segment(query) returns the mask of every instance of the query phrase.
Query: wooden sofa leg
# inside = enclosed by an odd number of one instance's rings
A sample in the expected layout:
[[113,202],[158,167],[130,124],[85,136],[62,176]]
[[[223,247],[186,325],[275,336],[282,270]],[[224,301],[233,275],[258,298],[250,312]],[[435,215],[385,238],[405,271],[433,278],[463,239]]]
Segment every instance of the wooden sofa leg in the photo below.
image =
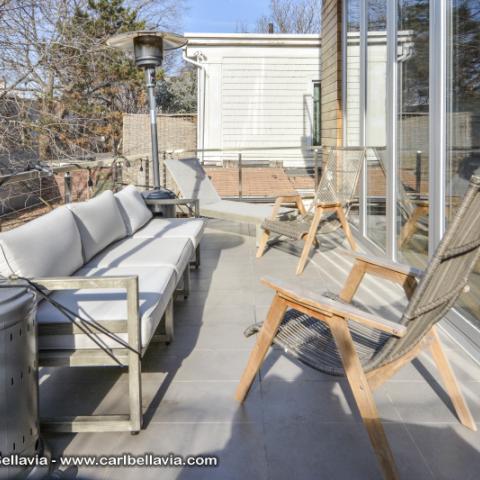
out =
[[276,294],[271,305],[266,319],[258,335],[256,343],[252,350],[247,364],[236,391],[236,398],[239,402],[243,402],[246,397],[255,377],[258,372],[269,349],[287,308],[286,302]]
[[195,268],[198,269],[200,268],[201,262],[201,253],[200,244],[198,244],[196,248],[195,255]]
[[190,271],[188,267],[184,270],[183,277],[183,287],[182,294],[183,292],[184,299],[187,299],[190,293]]
[[135,350],[129,350],[128,357],[128,373],[129,395],[130,423],[130,432],[137,433],[141,430],[143,421],[142,404],[141,371],[141,353],[142,349],[139,307],[139,301],[138,278],[134,277],[130,282],[127,288],[127,300],[128,322],[127,330],[129,343]]
[[174,336],[174,318],[173,299],[170,299],[165,312],[165,324],[166,342],[169,343],[173,340]]
[[129,355],[128,376],[129,392],[129,402],[131,433],[135,434],[139,433],[142,427],[143,420],[142,405],[141,371],[141,360],[139,355],[134,352],[130,352]]
[[473,431],[477,431],[476,425],[470,410],[462,393],[455,375],[442,346],[438,333],[434,326],[431,331],[431,335],[432,339],[431,348],[432,355],[442,380],[460,421],[463,425]]
[[398,474],[393,456],[382,424],[380,420],[375,402],[367,379],[355,349],[348,325],[346,320],[339,318],[333,318],[329,325],[339,351],[347,378],[361,416],[368,433],[373,448],[381,467],[385,480],[398,480]]

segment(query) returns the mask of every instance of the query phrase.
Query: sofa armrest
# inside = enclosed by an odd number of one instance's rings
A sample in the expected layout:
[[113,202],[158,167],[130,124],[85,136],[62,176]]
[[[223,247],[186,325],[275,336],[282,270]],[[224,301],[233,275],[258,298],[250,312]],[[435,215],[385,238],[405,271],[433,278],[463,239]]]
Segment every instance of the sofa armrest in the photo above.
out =
[[116,329],[116,333],[127,333],[129,347],[135,352],[140,353],[142,348],[139,308],[139,295],[138,276],[134,275],[126,276],[82,277],[59,277],[37,278],[30,280],[36,285],[51,291],[86,289],[121,289],[126,290],[127,298],[127,313],[126,332],[124,332],[124,328]]

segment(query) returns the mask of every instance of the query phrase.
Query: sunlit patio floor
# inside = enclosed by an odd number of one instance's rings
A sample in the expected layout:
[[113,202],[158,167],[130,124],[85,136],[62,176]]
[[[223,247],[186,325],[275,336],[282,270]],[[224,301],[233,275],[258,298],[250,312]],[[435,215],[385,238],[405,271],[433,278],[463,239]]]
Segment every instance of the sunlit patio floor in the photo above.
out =
[[[218,468],[106,468],[70,470],[66,478],[111,479],[265,479],[278,480],[305,479],[348,480],[381,478],[370,444],[345,381],[329,377],[286,358],[278,348],[270,352],[244,407],[234,400],[235,389],[254,341],[243,336],[244,328],[264,318],[273,293],[258,281],[265,274],[293,280],[299,252],[289,253],[287,244],[280,244],[255,260],[254,226],[210,220],[202,244],[202,265],[198,271],[192,271],[192,291],[189,299],[175,304],[176,336],[171,346],[152,344],[144,361],[143,381],[144,429],[137,437],[126,433],[51,434],[45,437],[56,455],[142,453],[193,455],[200,454],[219,456]],[[428,356],[405,368],[374,394],[403,479],[477,479],[480,471],[480,434],[469,431],[458,423]],[[41,411],[45,415],[104,413],[127,413],[126,375],[116,368],[47,369],[41,371]],[[340,255],[335,235],[324,241],[298,281],[315,290],[338,290],[347,276],[352,259]],[[476,420],[480,423],[480,368],[454,341],[442,332],[448,354]],[[356,298],[381,314],[396,318],[406,303],[400,288],[372,278],[367,278]]]

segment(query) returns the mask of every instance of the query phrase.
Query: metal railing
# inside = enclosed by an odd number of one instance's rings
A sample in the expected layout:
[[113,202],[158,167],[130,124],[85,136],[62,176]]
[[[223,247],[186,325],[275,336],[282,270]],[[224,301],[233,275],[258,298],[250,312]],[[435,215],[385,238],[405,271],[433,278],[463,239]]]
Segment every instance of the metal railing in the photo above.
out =
[[57,162],[46,165],[38,165],[28,171],[0,176],[0,230],[5,231],[19,226],[64,204],[88,199],[107,189],[116,190],[124,184],[124,175],[125,163],[136,161],[139,157],[126,158],[122,157],[109,157],[101,160],[83,161],[75,163],[63,162]]
[[[247,199],[251,201],[271,201],[279,190],[297,190],[308,196],[313,193],[320,177],[322,165],[322,147],[302,146],[280,147],[271,146],[267,147],[216,148],[189,150],[169,150],[162,152],[163,159],[176,159],[192,157],[198,158],[213,181],[221,196],[236,199]],[[275,186],[274,171],[278,172],[278,190]],[[221,185],[222,177],[228,185]],[[262,182],[266,191],[261,192]],[[219,174],[218,171],[223,171],[223,175]],[[269,169],[272,174],[269,178]],[[251,169],[257,169],[254,173]],[[304,181],[297,181],[303,178]]]
[[[152,163],[149,154],[105,157],[99,159],[87,160],[74,163],[70,161],[59,161],[43,165],[37,165],[29,171],[0,176],[0,231],[9,230],[40,216],[63,204],[86,200],[93,197],[103,190],[111,189],[115,191],[128,184],[133,184],[142,189],[151,189],[153,184]],[[160,152],[160,163],[163,168],[163,159],[195,157],[199,158],[222,198],[237,199],[245,199],[251,202],[270,202],[280,193],[296,190],[304,196],[312,196],[319,179],[322,165],[322,147],[257,147],[233,149],[171,150]],[[165,187],[174,188],[166,180]]]

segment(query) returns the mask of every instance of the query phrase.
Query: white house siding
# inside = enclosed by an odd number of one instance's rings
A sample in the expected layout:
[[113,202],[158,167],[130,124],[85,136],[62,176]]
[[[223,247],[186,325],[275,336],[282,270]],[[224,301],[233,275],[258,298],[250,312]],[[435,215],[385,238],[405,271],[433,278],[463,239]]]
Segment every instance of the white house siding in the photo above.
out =
[[199,148],[223,151],[204,153],[203,160],[219,162],[238,159],[238,153],[242,153],[242,160],[246,162],[254,160],[278,161],[287,167],[303,167],[311,162],[311,154],[313,126],[313,82],[320,80],[320,39],[315,35],[254,35],[248,34],[218,35],[187,34],[189,41],[187,56],[200,60],[206,71],[206,82],[199,80]]

